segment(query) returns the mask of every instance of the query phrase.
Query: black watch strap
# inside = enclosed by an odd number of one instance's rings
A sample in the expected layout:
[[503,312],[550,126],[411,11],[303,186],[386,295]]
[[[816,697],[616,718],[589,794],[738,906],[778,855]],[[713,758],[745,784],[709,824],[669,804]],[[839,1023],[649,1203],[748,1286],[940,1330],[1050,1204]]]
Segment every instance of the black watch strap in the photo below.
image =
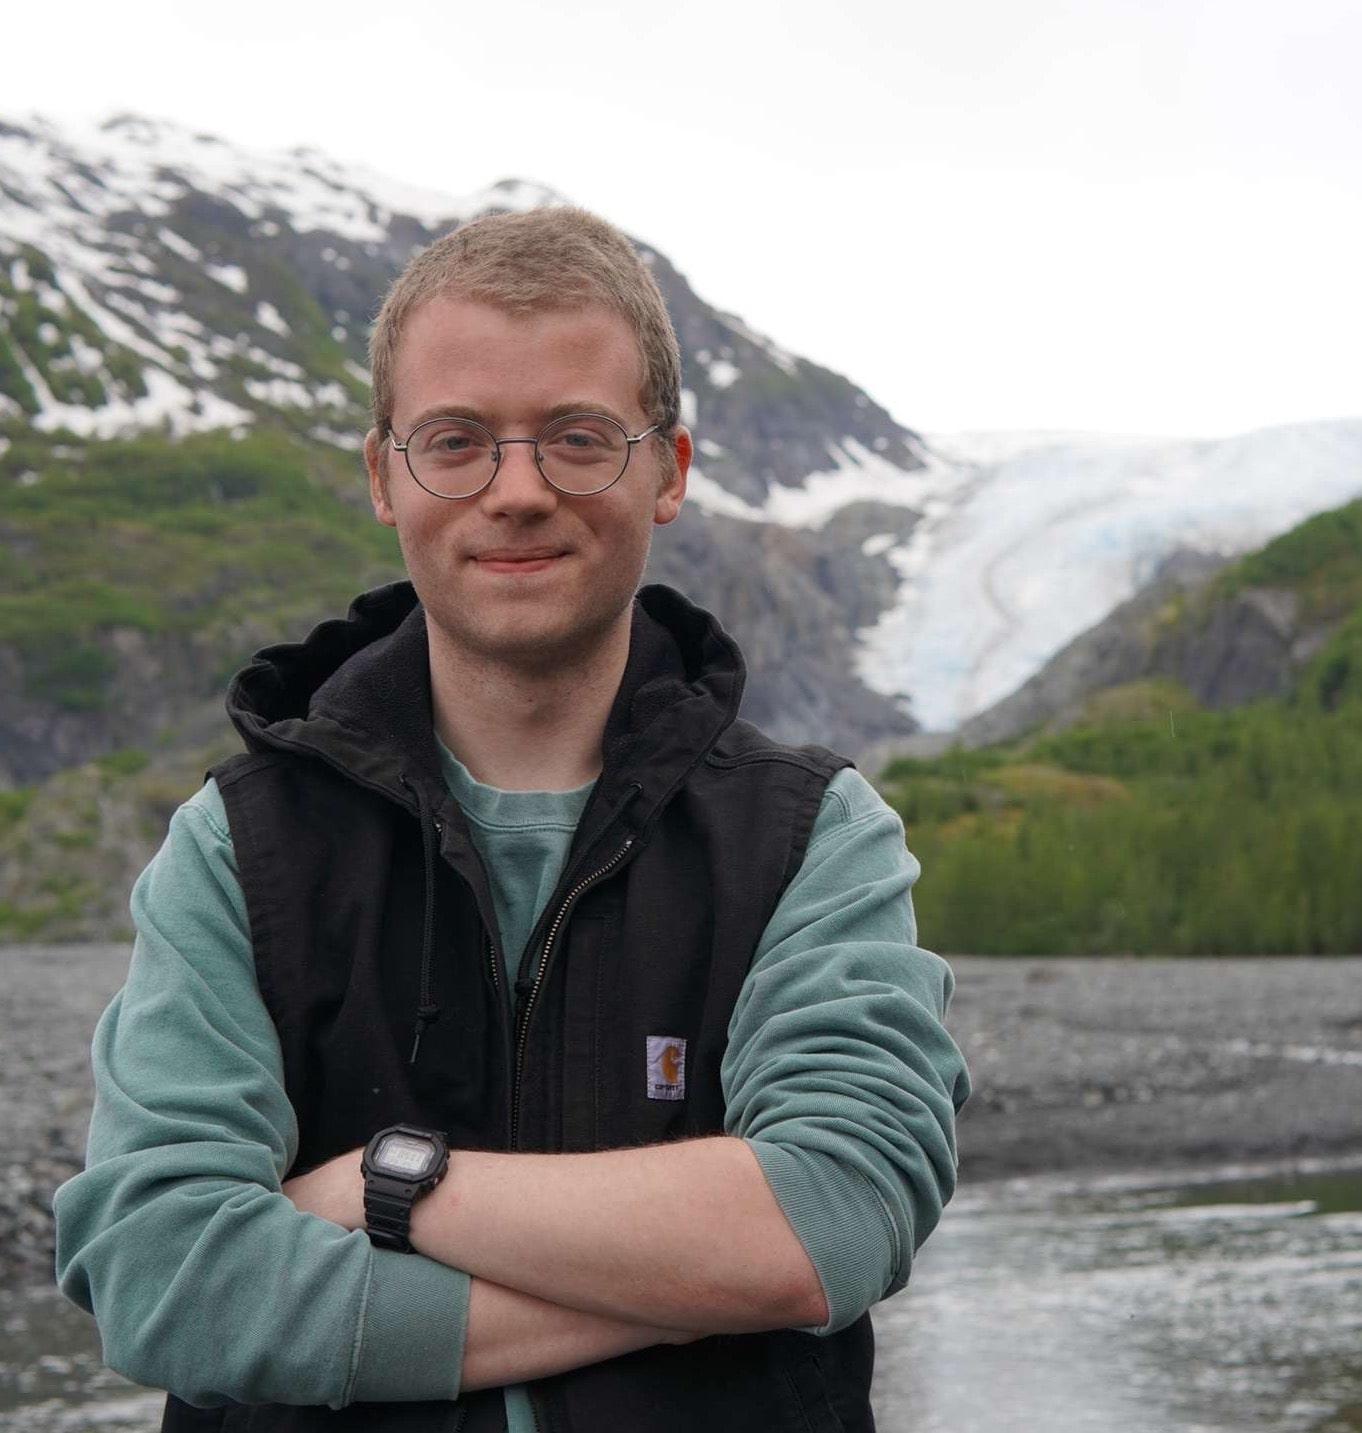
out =
[[366,1226],[372,1242],[379,1246],[411,1253],[410,1232],[411,1210],[417,1190],[416,1186],[378,1175],[370,1175],[367,1180],[364,1195]]

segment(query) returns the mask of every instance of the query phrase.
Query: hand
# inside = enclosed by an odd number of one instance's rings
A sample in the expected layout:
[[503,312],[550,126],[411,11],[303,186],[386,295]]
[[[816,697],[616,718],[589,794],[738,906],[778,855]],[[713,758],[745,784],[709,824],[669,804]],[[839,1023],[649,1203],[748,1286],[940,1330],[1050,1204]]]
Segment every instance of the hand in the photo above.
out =
[[282,1184],[282,1191],[300,1211],[316,1214],[348,1230],[356,1230],[365,1228],[361,1163],[364,1147],[360,1146]]

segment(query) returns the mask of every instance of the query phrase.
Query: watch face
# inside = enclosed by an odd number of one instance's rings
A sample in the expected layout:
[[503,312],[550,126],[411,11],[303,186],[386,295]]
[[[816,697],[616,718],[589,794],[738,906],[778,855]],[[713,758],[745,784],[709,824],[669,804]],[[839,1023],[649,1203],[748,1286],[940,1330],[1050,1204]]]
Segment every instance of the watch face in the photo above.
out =
[[436,1164],[436,1150],[429,1141],[403,1134],[392,1134],[383,1139],[376,1152],[373,1164],[383,1173],[405,1179],[415,1179]]

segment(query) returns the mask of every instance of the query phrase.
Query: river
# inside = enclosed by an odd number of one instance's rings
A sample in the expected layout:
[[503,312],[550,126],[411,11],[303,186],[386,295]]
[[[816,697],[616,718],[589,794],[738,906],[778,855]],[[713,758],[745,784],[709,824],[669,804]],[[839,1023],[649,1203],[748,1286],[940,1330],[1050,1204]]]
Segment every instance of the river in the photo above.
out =
[[[994,1180],[961,1190],[919,1255],[907,1289],[875,1310],[878,1353],[874,1403],[881,1433],[1328,1433],[1362,1433],[1362,1171],[1362,1165],[1288,1176],[1226,1177],[1205,1171],[1175,1184],[1136,1176]],[[163,1396],[137,1389],[103,1366],[94,1323],[50,1289],[0,1295],[0,1431],[156,1430]]]

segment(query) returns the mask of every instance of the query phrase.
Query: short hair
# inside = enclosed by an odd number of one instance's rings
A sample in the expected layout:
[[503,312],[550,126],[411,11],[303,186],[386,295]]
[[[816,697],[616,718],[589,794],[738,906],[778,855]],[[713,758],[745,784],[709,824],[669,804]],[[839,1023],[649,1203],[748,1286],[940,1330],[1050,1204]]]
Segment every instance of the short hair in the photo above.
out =
[[554,205],[522,213],[486,215],[443,236],[415,255],[390,287],[372,327],[369,350],[372,385],[372,420],[380,435],[390,431],[396,355],[405,323],[418,306],[435,296],[456,296],[490,304],[513,316],[546,310],[571,310],[599,304],[623,317],[635,334],[644,366],[640,400],[649,421],[671,435],[680,421],[681,362],[678,340],[657,283],[625,234],[607,221],[577,206]]

